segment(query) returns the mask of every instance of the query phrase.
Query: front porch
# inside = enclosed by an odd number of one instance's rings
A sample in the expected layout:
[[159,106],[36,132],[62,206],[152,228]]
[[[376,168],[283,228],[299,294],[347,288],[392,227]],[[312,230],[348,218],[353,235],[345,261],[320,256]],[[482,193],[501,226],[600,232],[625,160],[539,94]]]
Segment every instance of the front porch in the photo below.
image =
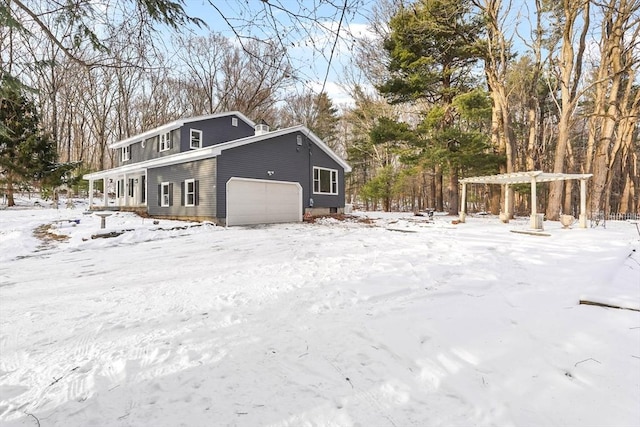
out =
[[[147,179],[146,170],[128,173],[119,173],[115,170],[111,170],[87,175],[83,177],[89,181],[89,210],[96,210],[121,211],[131,211],[141,213],[147,213]],[[102,197],[96,198],[95,185],[96,181],[102,181]]]

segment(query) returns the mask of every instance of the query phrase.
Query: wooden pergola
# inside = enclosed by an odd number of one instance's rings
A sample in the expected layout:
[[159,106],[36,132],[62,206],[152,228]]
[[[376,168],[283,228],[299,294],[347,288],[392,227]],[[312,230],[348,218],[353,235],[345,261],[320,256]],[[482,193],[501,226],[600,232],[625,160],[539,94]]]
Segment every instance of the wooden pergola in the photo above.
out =
[[509,185],[530,183],[531,187],[531,228],[536,229],[542,228],[536,209],[537,205],[537,197],[536,184],[542,182],[562,181],[575,179],[580,180],[580,206],[579,225],[582,229],[587,227],[586,203],[586,182],[588,178],[592,177],[592,174],[576,174],[554,173],[547,173],[540,171],[531,171],[465,178],[460,180],[462,187],[462,199],[460,215],[460,221],[464,223],[466,215],[466,184],[499,184],[505,186],[505,207],[503,211],[508,219],[510,215],[509,211]]

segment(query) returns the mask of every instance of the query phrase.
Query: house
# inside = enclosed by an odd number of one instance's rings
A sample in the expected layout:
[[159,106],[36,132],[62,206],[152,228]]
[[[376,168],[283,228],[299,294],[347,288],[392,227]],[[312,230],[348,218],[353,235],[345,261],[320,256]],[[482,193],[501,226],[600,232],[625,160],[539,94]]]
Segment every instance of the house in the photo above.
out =
[[[345,205],[345,174],[351,171],[350,166],[307,128],[301,125],[273,131],[264,123],[255,123],[238,111],[177,120],[110,145],[111,149],[118,150],[118,167],[85,175],[84,179],[89,181],[91,210],[125,210],[142,211],[153,217],[196,220],[211,220],[223,225],[237,225],[301,221],[305,213],[315,214],[342,213]],[[101,202],[92,198],[95,180],[102,180],[105,191]]]

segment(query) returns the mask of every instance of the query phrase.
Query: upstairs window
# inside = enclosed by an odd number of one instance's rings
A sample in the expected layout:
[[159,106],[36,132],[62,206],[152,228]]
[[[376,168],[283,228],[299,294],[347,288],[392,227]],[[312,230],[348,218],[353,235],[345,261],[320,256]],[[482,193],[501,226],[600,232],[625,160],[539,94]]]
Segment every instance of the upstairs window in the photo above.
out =
[[161,151],[166,151],[170,149],[172,144],[171,141],[171,133],[169,132],[165,132],[167,133],[160,134],[159,137],[158,151],[163,152]]
[[338,187],[337,183],[338,179],[338,172],[337,170],[318,167],[313,167],[313,176],[314,194],[325,194],[338,195]]
[[202,147],[202,138],[203,132],[200,130],[194,129],[190,129],[190,148],[193,149],[197,149]]
[[232,126],[237,127],[238,125],[238,119],[236,117],[232,117]]
[[123,146],[121,150],[121,161],[126,161],[130,160],[131,156],[131,147],[129,146]]

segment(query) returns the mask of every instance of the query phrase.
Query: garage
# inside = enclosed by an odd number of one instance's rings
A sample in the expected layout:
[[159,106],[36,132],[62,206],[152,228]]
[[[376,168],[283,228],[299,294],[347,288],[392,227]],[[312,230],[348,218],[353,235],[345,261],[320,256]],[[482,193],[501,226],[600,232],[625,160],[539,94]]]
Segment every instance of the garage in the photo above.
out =
[[296,182],[277,181],[231,177],[226,185],[227,213],[226,226],[274,223],[297,222],[302,221],[302,186]]

